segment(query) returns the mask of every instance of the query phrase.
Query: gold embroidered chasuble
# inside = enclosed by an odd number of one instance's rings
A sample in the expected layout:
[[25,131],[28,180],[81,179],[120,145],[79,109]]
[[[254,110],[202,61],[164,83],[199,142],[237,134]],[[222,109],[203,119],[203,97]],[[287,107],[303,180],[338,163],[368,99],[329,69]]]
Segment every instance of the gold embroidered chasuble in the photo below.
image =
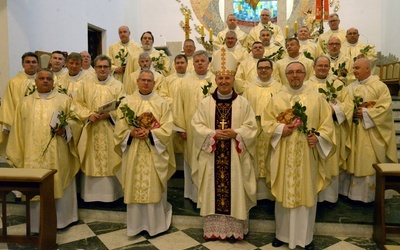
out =
[[[222,128],[222,120],[216,108],[229,109],[229,105],[223,104],[218,105],[215,99],[211,95],[202,101],[192,120],[192,124],[194,131],[194,164],[192,168],[192,177],[199,189],[197,208],[201,208],[200,212],[201,216],[206,216],[216,214],[226,214],[240,220],[246,220],[250,208],[256,205],[256,175],[253,162],[254,162],[252,152],[255,152],[255,138],[257,131],[257,127],[254,114],[248,102],[245,98],[238,96],[232,101],[231,110],[231,120],[224,125],[225,129],[228,126],[236,131],[241,137],[244,148],[242,152],[238,153],[237,148],[239,141],[232,139],[228,142],[217,141],[215,152],[208,153],[202,149],[203,144],[210,139],[210,134],[218,128]],[[231,209],[226,209],[229,204]],[[230,187],[224,186],[230,183]]]
[[[307,141],[307,136],[296,129],[292,134],[286,137],[281,137],[275,148],[271,148],[271,161],[268,167],[266,182],[271,186],[271,191],[278,202],[282,203],[283,207],[288,208],[295,208],[301,206],[311,207],[315,205],[315,199],[319,191],[323,190],[330,182],[323,164],[319,164],[319,155],[317,149],[309,147]],[[331,116],[331,108],[324,98],[321,97],[319,93],[311,89],[307,86],[303,85],[302,89],[296,94],[287,86],[283,86],[280,92],[273,96],[264,111],[262,118],[262,126],[267,135],[267,140],[270,141],[280,123],[277,122],[277,117],[280,113],[293,106],[295,102],[300,101],[306,108],[306,113],[308,117],[307,125],[309,129],[314,128],[319,132],[321,137],[327,142],[335,146],[335,140],[333,132],[333,122]]]
[[[72,140],[67,143],[63,137],[55,135],[51,140],[51,131],[49,125],[55,110],[62,111],[66,114],[70,113],[71,98],[54,90],[45,98],[40,98],[37,92],[21,100],[16,109],[16,115],[7,148],[7,153],[9,160],[14,167],[23,168],[57,169],[57,173],[54,176],[54,190],[56,199],[63,197],[64,190],[69,186],[79,169],[79,163],[76,151]],[[48,150],[45,150],[49,142]]]
[[266,140],[266,135],[261,126],[261,115],[267,104],[274,95],[282,88],[282,84],[278,82],[271,78],[270,82],[266,85],[261,85],[261,81],[258,77],[253,81],[251,82],[244,92],[243,95],[249,102],[253,109],[257,118],[257,124],[258,128],[256,152],[255,156],[258,178],[266,178],[266,166],[268,151],[268,146],[269,144]]
[[[131,73],[129,78],[126,78],[125,82],[124,80],[124,88],[127,95],[130,95],[134,93],[137,89],[137,79],[138,79],[141,72],[141,69],[139,69],[132,73]],[[150,69],[152,72],[154,76],[155,85],[154,88],[155,91],[159,91],[161,87],[164,83],[165,81],[165,77],[159,73],[155,71],[153,70],[155,69]]]
[[[353,102],[351,97],[349,94],[347,89],[343,87],[342,90],[337,92],[338,105],[342,111],[345,117],[345,121],[339,124],[337,119],[334,119],[334,128],[336,140],[336,152],[324,161],[321,162],[327,165],[326,169],[330,176],[337,176],[346,169],[346,165],[345,163],[350,153],[350,143],[349,145],[348,140],[350,133],[350,128],[352,123],[353,107]],[[325,80],[321,81],[314,75],[307,81],[304,84],[316,91],[320,88],[327,90],[326,81],[329,81],[329,83],[334,83],[334,88],[337,88],[345,83],[337,80],[336,76],[329,74]],[[325,95],[321,93],[321,96],[326,99]]]
[[364,83],[360,84],[359,81],[355,81],[347,87],[350,95],[354,98],[354,96],[362,97],[364,102],[371,101],[377,102],[373,107],[367,109],[367,113],[375,124],[375,126],[368,129],[365,129],[361,120],[358,125],[352,123],[350,135],[350,142],[352,150],[348,159],[347,166],[347,172],[355,176],[360,177],[374,175],[375,171],[372,166],[373,163],[397,162],[397,151],[395,139],[395,134],[392,110],[392,100],[388,88],[384,83],[380,81],[378,76],[373,75]]
[[[178,127],[186,131],[187,135],[187,140],[183,142],[184,152],[184,158],[191,168],[193,164],[192,162],[194,157],[193,146],[193,131],[191,125],[191,120],[197,109],[202,100],[214,92],[216,88],[215,77],[209,70],[205,76],[199,76],[194,72],[186,76],[182,79],[182,83],[180,88],[178,89],[176,97],[174,101],[172,109],[174,124]],[[205,95],[202,88],[209,85],[210,82],[211,85]]]
[[[121,67],[121,60],[117,58],[116,57],[122,48],[126,54],[128,51],[128,55],[125,62],[127,63],[138,50],[140,50],[140,45],[133,40],[134,39],[129,39],[128,43],[124,44],[120,41],[119,41],[115,43],[110,46],[109,47],[107,51],[107,56],[110,57],[111,61],[111,75],[113,75],[115,79],[121,82],[123,82],[124,78],[124,75],[126,75],[126,68],[124,73],[122,74],[118,74],[114,73],[115,69],[119,67]],[[130,71],[129,70],[128,75],[133,72],[134,71]]]
[[61,87],[61,89],[65,89],[67,91],[67,95],[69,95],[73,97],[78,89],[79,88],[88,81],[88,78],[92,77],[92,75],[82,70],[78,75],[70,77],[68,73],[62,76],[59,81],[57,86],[56,87],[58,91]]
[[[112,169],[116,166],[121,163],[121,158],[114,150],[114,144],[113,140],[114,126],[110,120],[111,118],[104,120],[100,120],[94,123],[88,121],[89,116],[96,113],[99,107],[113,100],[119,101],[121,97],[125,96],[123,84],[110,75],[106,82],[100,83],[97,77],[90,78],[88,82],[78,89],[74,99],[74,110],[77,114],[79,118],[85,125],[78,143],[78,149],[81,165],[81,170],[88,176],[114,176]],[[118,119],[116,110],[108,112],[115,122]]]
[[[128,96],[121,102],[121,106],[126,104],[139,116],[145,112],[151,112],[159,123],[161,127],[152,129],[151,133],[167,148],[160,153],[150,142],[148,138],[144,140],[140,140],[133,138],[131,143],[125,151],[121,152],[121,145],[126,139],[133,127],[128,125],[126,118],[117,120],[115,130],[114,137],[116,151],[122,156],[122,165],[114,168],[115,175],[119,180],[124,191],[124,201],[126,204],[135,203],[158,203],[162,197],[162,193],[166,191],[167,187],[167,181],[175,171],[175,162],[171,136],[173,124],[172,115],[168,103],[155,92],[151,93],[148,99],[143,99],[137,90],[133,95]],[[118,109],[118,118],[123,117],[122,111]]]
[[32,76],[29,76],[22,71],[21,70],[18,74],[9,81],[3,95],[1,102],[0,123],[5,124],[12,127],[16,107],[20,100],[25,96],[29,95],[31,91],[35,88],[35,80],[36,74]]

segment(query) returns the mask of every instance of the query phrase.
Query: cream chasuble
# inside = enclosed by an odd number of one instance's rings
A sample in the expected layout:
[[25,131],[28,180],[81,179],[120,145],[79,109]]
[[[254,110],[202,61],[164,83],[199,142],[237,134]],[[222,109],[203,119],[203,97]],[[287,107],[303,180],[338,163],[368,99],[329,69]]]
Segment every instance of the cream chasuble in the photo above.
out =
[[66,114],[70,113],[71,98],[54,90],[46,98],[40,98],[37,92],[21,100],[17,107],[15,119],[10,135],[10,139],[7,148],[7,155],[13,166],[20,168],[31,168],[56,169],[57,173],[54,176],[54,194],[56,199],[62,198],[65,190],[71,183],[79,169],[79,164],[76,151],[72,141],[67,142],[63,137],[55,135],[51,140],[50,126],[49,125],[55,110],[62,111]]
[[253,81],[251,82],[244,92],[243,95],[249,102],[255,113],[257,122],[258,130],[256,146],[256,152],[255,156],[257,173],[258,178],[266,178],[266,164],[269,144],[266,140],[266,135],[261,126],[261,116],[268,103],[272,97],[274,95],[282,89],[282,84],[276,81],[271,77],[270,81],[266,82],[261,81],[258,77]]
[[[271,150],[271,162],[267,172],[267,185],[270,182],[272,193],[278,202],[282,203],[283,207],[288,208],[295,208],[301,206],[311,207],[315,205],[315,200],[318,193],[329,184],[329,178],[323,165],[319,163],[319,149],[309,147],[307,141],[307,136],[297,129],[289,136],[280,138]],[[271,101],[267,105],[262,116],[262,125],[269,141],[276,136],[276,130],[281,124],[277,122],[277,117],[280,113],[293,106],[295,102],[301,102],[303,106],[306,106],[306,113],[308,117],[307,128],[315,128],[320,134],[320,140],[324,140],[328,144],[335,145],[334,128],[333,122],[331,116],[331,109],[328,103],[317,92],[304,85],[300,90],[294,91],[287,86],[283,86],[282,90],[272,97]],[[326,155],[333,150],[329,149],[325,154]]]
[[118,118],[115,129],[114,140],[116,145],[116,151],[122,154],[122,165],[116,166],[114,171],[123,188],[124,194],[124,201],[126,204],[135,203],[141,203],[145,204],[152,203],[157,203],[161,201],[162,195],[167,189],[167,181],[175,171],[175,162],[171,136],[173,124],[171,111],[167,102],[159,96],[156,92],[152,92],[149,96],[141,96],[137,90],[134,94],[128,96],[121,102],[121,106],[126,105],[139,116],[147,112],[151,112],[159,124],[159,128],[153,128],[151,131],[155,144],[160,143],[165,147],[161,150],[157,149],[157,145],[151,145],[150,139],[140,140],[133,138],[131,144],[121,153],[121,145],[125,145],[130,132],[134,127],[129,126],[126,118],[120,119],[124,116],[120,109],[117,110]]
[[[127,71],[125,68],[125,72],[121,74],[114,73],[115,69],[122,66],[122,64],[121,59],[115,57],[120,53],[120,52],[122,48],[125,53],[129,53],[128,54],[125,60],[125,64],[129,61],[136,52],[140,50],[140,45],[137,43],[132,40],[134,39],[129,39],[128,43],[124,44],[120,41],[119,41],[115,43],[110,46],[109,47],[107,51],[107,56],[110,57],[111,61],[111,75],[113,75],[115,79],[121,82],[123,82],[124,78],[124,74],[125,76]],[[134,71],[128,71],[128,76],[129,74]]]
[[[107,80],[100,83],[97,77],[93,77],[80,88],[78,90],[74,99],[74,110],[77,114],[79,118],[85,125],[78,143],[78,149],[81,165],[81,170],[88,176],[113,176],[113,168],[121,163],[121,158],[114,150],[114,143],[113,139],[114,127],[110,120],[100,120],[94,123],[88,122],[89,116],[98,112],[99,107],[113,100],[119,101],[125,94],[122,83],[118,81],[110,75]],[[118,118],[116,115],[116,110],[108,112],[115,122]]]
[[388,88],[384,83],[380,81],[378,76],[370,76],[365,82],[361,83],[357,80],[347,87],[350,95],[354,98],[355,96],[363,98],[364,102],[372,101],[376,102],[374,106],[364,110],[372,120],[374,126],[366,129],[364,122],[360,120],[358,125],[353,123],[351,128],[350,141],[352,150],[348,159],[347,172],[357,177],[361,177],[374,175],[375,171],[372,166],[373,163],[397,162],[397,151],[395,137],[394,125],[392,111],[392,100]]
[[[187,133],[187,139],[184,143],[184,158],[191,168],[194,155],[192,141],[193,143],[193,131],[191,125],[191,121],[193,116],[202,100],[206,97],[213,93],[216,88],[215,80],[215,76],[209,70],[205,76],[198,75],[194,72],[191,74],[186,76],[182,79],[182,83],[174,100],[172,111],[173,115],[174,124],[179,128]],[[205,87],[207,90],[205,94],[203,92]]]

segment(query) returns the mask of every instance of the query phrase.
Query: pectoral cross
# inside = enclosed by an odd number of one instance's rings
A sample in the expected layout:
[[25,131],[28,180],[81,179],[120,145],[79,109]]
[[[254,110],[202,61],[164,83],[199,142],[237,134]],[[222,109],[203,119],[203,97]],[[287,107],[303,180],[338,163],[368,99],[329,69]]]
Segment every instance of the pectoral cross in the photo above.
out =
[[218,123],[221,125],[222,129],[225,129],[225,124],[226,126],[227,122],[226,123],[224,117],[221,122]]

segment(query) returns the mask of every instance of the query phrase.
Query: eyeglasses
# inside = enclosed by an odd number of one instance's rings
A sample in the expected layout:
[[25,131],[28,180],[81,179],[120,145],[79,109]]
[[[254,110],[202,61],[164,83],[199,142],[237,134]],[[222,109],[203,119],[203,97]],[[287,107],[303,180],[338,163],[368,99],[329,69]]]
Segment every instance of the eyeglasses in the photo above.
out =
[[286,75],[293,76],[294,74],[299,75],[306,73],[304,72],[299,70],[297,71],[290,71],[286,72]]
[[329,23],[339,22],[338,21],[340,20],[330,20]]
[[99,66],[95,66],[95,68],[100,69],[106,69],[110,68],[110,66],[100,65]]
[[257,69],[261,71],[264,70],[269,70],[272,68],[267,66],[265,67],[257,67]]
[[330,68],[330,66],[328,65],[316,65],[317,68]]
[[339,46],[342,44],[340,43],[328,43],[329,46]]

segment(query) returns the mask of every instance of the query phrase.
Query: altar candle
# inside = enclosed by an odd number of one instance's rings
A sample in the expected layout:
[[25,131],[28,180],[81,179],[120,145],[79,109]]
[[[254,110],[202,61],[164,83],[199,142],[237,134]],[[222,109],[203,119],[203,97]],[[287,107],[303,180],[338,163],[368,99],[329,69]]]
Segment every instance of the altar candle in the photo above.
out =
[[213,30],[211,27],[209,30],[209,39],[210,37],[209,41],[213,41]]
[[187,12],[185,12],[185,25],[188,26],[189,24],[189,13]]
[[285,30],[286,39],[289,35],[289,26],[286,25]]
[[297,33],[298,31],[298,23],[296,20],[294,23],[294,33]]
[[204,37],[205,36],[204,27],[205,26],[201,26],[201,36]]

